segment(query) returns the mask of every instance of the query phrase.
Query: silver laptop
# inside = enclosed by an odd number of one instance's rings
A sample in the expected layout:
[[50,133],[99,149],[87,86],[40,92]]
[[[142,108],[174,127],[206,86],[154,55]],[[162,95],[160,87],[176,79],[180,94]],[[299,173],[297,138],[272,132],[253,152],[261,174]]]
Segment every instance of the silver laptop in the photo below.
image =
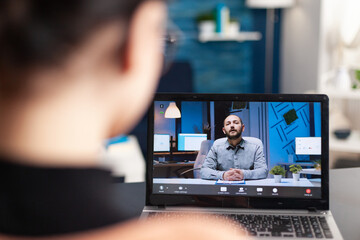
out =
[[[243,94],[172,94],[156,94],[148,115],[148,149],[146,187],[146,205],[142,214],[142,218],[166,212],[181,214],[188,212],[195,212],[221,214],[238,222],[247,234],[256,238],[287,239],[343,239],[329,209],[329,178],[328,99],[327,95]],[[244,127],[238,132],[223,127],[231,119],[239,119]],[[235,177],[230,180],[223,174],[231,169],[240,169]],[[237,145],[234,140],[240,139]]]

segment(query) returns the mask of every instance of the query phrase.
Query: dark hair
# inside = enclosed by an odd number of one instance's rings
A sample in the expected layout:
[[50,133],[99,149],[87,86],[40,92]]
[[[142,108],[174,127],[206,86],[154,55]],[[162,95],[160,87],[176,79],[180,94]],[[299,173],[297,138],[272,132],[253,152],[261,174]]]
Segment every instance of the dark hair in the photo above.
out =
[[[86,39],[87,35],[88,36],[101,26],[112,21],[121,21],[126,35],[126,26],[136,8],[142,0],[0,0],[0,95],[6,89],[7,93],[12,88],[19,88],[19,85],[24,84],[25,79],[15,77],[20,76],[19,71],[25,71],[33,66],[45,66],[56,65],[62,62],[70,52]],[[119,49],[123,48],[126,40],[124,38]]]
[[226,118],[230,116],[231,115],[235,116],[239,118],[241,124],[244,125],[242,120],[241,117],[240,117],[237,115],[233,114],[229,114],[224,120],[223,124],[225,127],[225,122]]

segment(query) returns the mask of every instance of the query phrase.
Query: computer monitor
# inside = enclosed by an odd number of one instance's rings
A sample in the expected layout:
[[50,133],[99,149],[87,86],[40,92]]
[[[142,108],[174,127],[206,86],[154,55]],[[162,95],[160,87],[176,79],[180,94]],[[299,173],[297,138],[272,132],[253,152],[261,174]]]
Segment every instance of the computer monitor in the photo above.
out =
[[296,148],[295,154],[298,155],[321,155],[321,137],[296,137],[295,140],[295,150]]
[[170,135],[168,134],[154,134],[154,152],[169,152],[170,150]]
[[[202,147],[195,157],[193,152],[171,152],[167,155],[172,156],[172,161],[168,163],[160,163],[155,157],[160,155],[148,151],[147,182],[147,189],[149,194],[147,201],[149,205],[168,205],[187,204],[192,207],[194,203],[219,207],[234,206],[253,208],[260,206],[264,208],[284,207],[305,209],[309,207],[317,209],[328,209],[329,185],[328,161],[329,157],[329,98],[325,95],[301,94],[170,94],[157,94],[149,111],[149,149],[153,148],[152,134],[167,133],[176,137],[174,141],[178,143],[179,133],[198,133],[207,134],[206,149]],[[170,102],[175,102],[181,113],[181,118],[165,118],[160,106],[165,106]],[[236,179],[224,179],[224,173],[235,169],[238,173]],[[298,164],[303,166],[299,176],[291,165]],[[232,124],[236,131],[229,129],[228,116]],[[282,167],[286,172],[274,171]],[[275,175],[283,175],[280,181]],[[237,142],[240,135],[243,141]],[[308,149],[299,150],[301,146]],[[194,163],[188,159],[195,159]],[[238,119],[242,121],[240,126]]]
[[[168,131],[170,135],[177,136],[178,152],[172,156],[177,165],[167,165],[168,171],[161,171],[165,166],[155,162],[150,170],[153,184],[152,189],[154,194],[179,195],[220,195],[275,198],[319,199],[322,195],[323,171],[315,169],[316,161],[321,161],[322,167],[326,167],[328,155],[328,101],[326,96],[319,95],[184,95],[158,95],[154,102],[150,116],[151,132],[156,135],[162,131]],[[224,120],[230,115],[238,116],[244,126],[241,133],[245,145],[231,146],[226,145],[231,135],[224,130]],[[156,110],[159,105],[176,100],[181,112],[181,119],[173,119],[165,118],[162,113]],[[209,139],[209,151],[202,154],[203,163],[207,166],[193,166],[186,162],[190,157],[188,151],[199,151],[201,142]],[[243,181],[226,181],[222,180],[223,173],[232,168],[240,169],[244,175]],[[170,174],[180,167],[183,172],[185,167],[190,168],[200,168],[200,177]],[[301,176],[300,180],[294,180],[288,167],[294,163],[302,166],[305,171]],[[283,168],[287,171],[280,183],[276,182],[274,174],[269,171],[278,166]],[[233,152],[237,154],[232,159],[234,167],[225,167],[226,155],[232,156]],[[203,130],[207,133],[192,133],[180,132],[184,129]],[[222,191],[220,187],[227,190]]]
[[202,141],[207,140],[207,134],[203,134],[185,133],[181,133],[179,134],[178,135],[178,151],[199,151]]

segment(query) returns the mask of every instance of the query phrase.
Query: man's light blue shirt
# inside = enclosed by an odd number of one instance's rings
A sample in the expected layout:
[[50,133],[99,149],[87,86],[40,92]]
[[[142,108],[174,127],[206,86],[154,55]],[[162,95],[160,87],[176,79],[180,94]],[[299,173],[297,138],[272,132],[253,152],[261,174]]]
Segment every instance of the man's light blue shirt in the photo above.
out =
[[230,170],[230,168],[239,169],[243,170],[244,174],[244,179],[261,179],[267,177],[268,170],[263,151],[263,145],[260,139],[254,138],[242,139],[240,143],[235,147],[229,144],[227,137],[221,138],[215,141],[205,159],[200,172],[203,179],[223,179],[223,175],[225,171]]

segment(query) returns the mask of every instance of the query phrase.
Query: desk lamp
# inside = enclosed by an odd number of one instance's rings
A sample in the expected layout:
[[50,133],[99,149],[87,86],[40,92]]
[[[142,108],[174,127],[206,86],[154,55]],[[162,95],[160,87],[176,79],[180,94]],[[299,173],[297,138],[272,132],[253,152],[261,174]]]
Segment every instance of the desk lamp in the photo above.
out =
[[168,107],[165,112],[165,118],[181,118],[181,115],[180,111],[176,105],[176,103],[174,102],[170,102],[169,106]]

